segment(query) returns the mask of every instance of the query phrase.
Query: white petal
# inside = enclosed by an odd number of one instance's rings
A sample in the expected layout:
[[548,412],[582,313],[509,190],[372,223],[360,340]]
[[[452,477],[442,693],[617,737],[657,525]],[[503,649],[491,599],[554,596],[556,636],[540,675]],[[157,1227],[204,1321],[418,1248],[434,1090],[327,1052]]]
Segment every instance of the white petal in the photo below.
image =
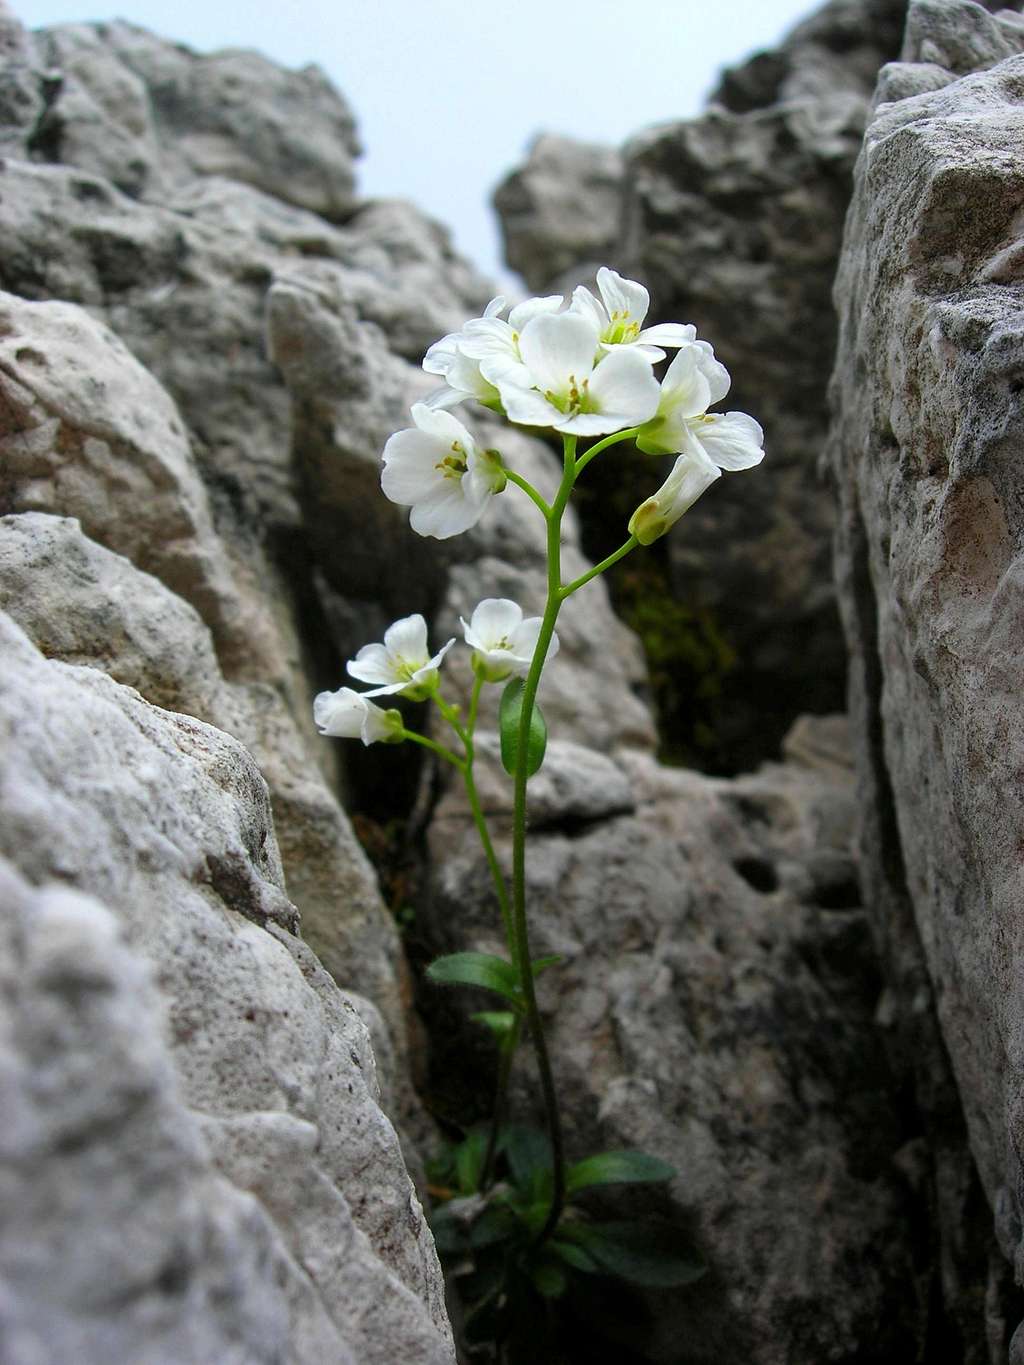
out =
[[520,353],[536,387],[543,393],[550,391],[562,396],[568,389],[571,375],[579,381],[590,376],[598,343],[598,334],[593,324],[577,313],[568,312],[557,314],[542,314],[532,319],[523,330],[520,341]]
[[386,443],[382,457],[384,467],[381,474],[381,486],[386,496],[392,501],[402,505],[410,505],[431,494],[443,477],[436,468],[437,463],[449,452],[450,443],[442,443],[436,438],[416,429],[406,429],[392,435]]
[[762,428],[753,418],[741,412],[731,412],[724,414],[708,414],[695,428],[695,434],[709,457],[719,468],[729,471],[737,471],[753,467],[760,463],[764,457]]
[[663,323],[642,329],[636,341],[653,346],[675,348],[693,343],[696,339],[696,327],[691,324]]
[[387,738],[394,733],[393,727],[387,718],[387,713],[373,704],[366,702],[361,733],[363,744],[367,746],[373,742]]
[[709,382],[702,369],[702,354],[696,346],[685,346],[678,351],[665,374],[661,388],[661,397],[658,408],[659,414],[687,418],[697,416],[705,412],[711,400]]
[[506,301],[505,297],[500,295],[491,299],[488,303],[483,314],[483,319],[489,319],[495,317],[503,311],[506,305]]
[[465,497],[458,482],[445,479],[445,486],[414,506],[410,515],[410,526],[420,535],[444,539],[464,532],[478,521],[486,506]]
[[648,290],[639,283],[624,278],[616,272],[603,266],[597,273],[597,284],[606,308],[610,314],[618,313],[627,320],[641,322],[646,316],[650,302]]
[[425,406],[435,409],[450,409],[475,397],[475,393],[465,390],[447,386],[433,390],[421,400]]
[[627,427],[646,422],[657,410],[662,391],[646,359],[632,348],[622,348],[607,356],[596,368],[590,378],[589,389],[590,403],[599,413],[616,414],[622,418],[618,426]]
[[610,325],[610,320],[604,307],[585,286],[580,285],[574,289],[570,306],[571,311],[578,313],[592,323],[598,331],[599,337]]
[[427,373],[446,375],[457,353],[457,344],[460,338],[460,334],[452,332],[431,345],[424,356],[422,367]]
[[413,665],[418,666],[428,659],[427,626],[423,615],[416,613],[393,623],[384,633],[384,646],[392,656]]
[[362,708],[357,700],[358,694],[348,688],[342,688],[335,692],[322,692],[314,698],[314,721],[323,734],[338,737],[357,737],[360,733],[362,718]]
[[492,318],[478,320],[468,323],[460,343],[460,350],[464,356],[477,360],[481,360],[494,355],[509,355],[518,360],[517,338],[509,323],[499,319]]
[[442,442],[448,447],[453,441],[457,441],[465,447],[467,451],[475,449],[474,439],[464,425],[449,413],[431,408],[422,403],[412,404],[411,413],[417,428]]
[[526,389],[510,384],[499,385],[502,402],[510,422],[527,425],[554,426],[564,418],[564,414],[534,389]]
[[[542,624],[542,617],[531,617],[522,621],[508,637],[510,649],[517,658],[528,662],[532,661]],[[553,653],[557,652],[557,645],[553,636],[547,658],[553,657]]]
[[361,647],[354,660],[347,661],[346,670],[350,675],[363,682],[388,685],[395,681],[395,672],[393,662],[386,647],[378,642]]
[[436,672],[444,658],[455,642],[454,636],[433,656],[419,668],[415,670],[409,680],[410,684],[420,683],[424,681]]
[[[467,642],[475,648],[485,651],[492,649],[502,640],[509,639],[522,622],[522,609],[511,599],[485,599],[478,604],[472,615],[469,629],[466,635]],[[474,635],[474,641],[469,640],[469,631]]]
[[728,371],[724,365],[714,357],[713,347],[709,343],[699,340],[695,343],[698,353],[698,367],[708,382],[710,391],[709,406],[721,402],[727,394],[731,385],[731,379]]
[[508,321],[514,331],[521,333],[523,329],[532,318],[541,314],[557,312],[565,302],[561,295],[530,298],[515,306],[510,312]]

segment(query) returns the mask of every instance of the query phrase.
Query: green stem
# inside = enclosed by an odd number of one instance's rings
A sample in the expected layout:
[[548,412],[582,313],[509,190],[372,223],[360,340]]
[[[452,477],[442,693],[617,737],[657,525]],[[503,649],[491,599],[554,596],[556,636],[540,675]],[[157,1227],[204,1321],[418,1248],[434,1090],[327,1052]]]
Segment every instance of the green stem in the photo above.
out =
[[501,1128],[503,1124],[512,1066],[520,1039],[521,1027],[521,1018],[517,1016],[513,1024],[511,1032],[502,1044],[489,1137],[480,1180],[480,1190],[486,1193],[493,1181],[494,1167]]
[[611,435],[601,440],[587,450],[575,463],[575,477],[579,476],[593,458],[611,446],[624,440],[634,438],[639,432],[641,428],[637,426]]
[[551,507],[537,490],[524,478],[513,470],[505,468],[504,472],[509,482],[514,484],[525,492],[540,510],[547,520],[551,514]]
[[493,882],[500,909],[510,957],[515,961],[515,934],[511,908],[505,881],[489,832],[480,802],[473,772],[475,753],[473,740],[481,692],[484,682],[479,673],[474,680],[466,726],[462,736],[467,755],[461,769],[473,818]]
[[575,580],[560,589],[561,599],[565,600],[588,582],[605,571],[623,558],[636,547],[639,543],[635,536],[631,535],[627,541],[609,556]]
[[464,771],[465,765],[464,760],[449,749],[428,737],[407,729],[403,727],[400,732],[401,739],[411,740],[429,749],[443,758],[461,771]]
[[562,601],[560,532],[562,518],[578,471],[575,456],[576,437],[564,435],[563,479],[547,520],[548,591],[540,632],[523,689],[514,780],[513,842],[513,915],[517,967],[531,1039],[538,1067],[552,1149],[554,1172],[552,1203],[536,1241],[544,1242],[556,1228],[566,1202],[564,1142],[554,1081],[536,997],[528,939],[525,886],[526,799],[528,776],[528,740],[532,714],[540,679]]

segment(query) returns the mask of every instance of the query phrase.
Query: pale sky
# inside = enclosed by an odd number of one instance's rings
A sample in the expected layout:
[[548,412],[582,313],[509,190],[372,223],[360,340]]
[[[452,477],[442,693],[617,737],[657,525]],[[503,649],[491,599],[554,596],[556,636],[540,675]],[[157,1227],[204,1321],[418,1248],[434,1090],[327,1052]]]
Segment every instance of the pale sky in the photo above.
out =
[[29,28],[64,22],[122,18],[204,52],[223,47],[252,47],[288,67],[318,62],[353,106],[365,150],[357,175],[362,195],[406,197],[453,229],[457,246],[491,276],[499,272],[498,230],[488,201],[493,186],[522,159],[532,137],[541,130],[616,146],[645,126],[697,114],[720,69],[776,42],[792,25],[818,7],[813,0],[639,0],[630,19],[625,0],[513,0],[506,6],[479,0],[294,0],[288,5],[257,5],[245,0],[9,0],[16,14]]

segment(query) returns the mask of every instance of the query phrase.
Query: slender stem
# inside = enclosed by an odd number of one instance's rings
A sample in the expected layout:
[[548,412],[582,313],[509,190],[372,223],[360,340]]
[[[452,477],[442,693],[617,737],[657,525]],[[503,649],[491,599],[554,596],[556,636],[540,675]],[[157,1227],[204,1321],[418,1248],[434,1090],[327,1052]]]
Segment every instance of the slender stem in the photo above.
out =
[[639,425],[611,435],[598,442],[587,450],[575,463],[575,472],[576,478],[583,471],[592,459],[609,447],[624,440],[634,438],[640,430]]
[[489,832],[480,802],[473,771],[475,756],[473,738],[479,705],[480,696],[484,681],[478,673],[475,677],[463,739],[467,754],[461,770],[473,818],[489,869],[499,904],[510,957],[515,961],[515,933],[510,902],[504,877]]
[[401,738],[411,740],[431,750],[463,772],[465,771],[465,761],[449,749],[428,737],[407,729],[403,727],[400,733]]
[[560,593],[563,601],[591,580],[609,568],[623,558],[636,547],[639,543],[635,536],[631,535],[627,541],[609,556],[575,580],[561,588]]
[[547,519],[551,516],[551,507],[537,490],[524,478],[513,470],[505,468],[504,472],[508,480],[523,490],[531,499]]
[[494,1167],[501,1128],[503,1124],[512,1066],[520,1039],[521,1019],[518,1015],[514,1020],[511,1032],[502,1044],[491,1124],[480,1182],[480,1190],[486,1193],[493,1181]]
[[525,894],[525,864],[527,772],[529,731],[537,690],[562,600],[560,533],[562,517],[577,474],[575,436],[563,436],[564,452],[562,481],[547,521],[548,594],[534,655],[523,688],[514,782],[513,845],[513,914],[518,972],[531,1039],[537,1062],[552,1148],[554,1172],[552,1203],[536,1241],[544,1242],[556,1228],[565,1204],[565,1166],[564,1143],[555,1087],[535,991],[529,947]]

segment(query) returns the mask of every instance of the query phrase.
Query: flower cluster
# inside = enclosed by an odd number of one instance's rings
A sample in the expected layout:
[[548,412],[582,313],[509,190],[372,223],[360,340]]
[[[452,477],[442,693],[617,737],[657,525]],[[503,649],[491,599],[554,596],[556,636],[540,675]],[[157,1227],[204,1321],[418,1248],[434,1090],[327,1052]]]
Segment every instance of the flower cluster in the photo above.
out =
[[[668,323],[644,327],[650,297],[643,286],[605,267],[597,272],[598,295],[579,285],[568,300],[559,295],[530,299],[507,310],[506,300],[498,296],[476,317],[430,347],[422,363],[426,372],[442,377],[445,384],[411,409],[414,427],[391,435],[383,452],[382,488],[390,500],[411,508],[411,527],[422,535],[445,539],[467,530],[480,519],[492,497],[504,489],[510,475],[497,450],[481,448],[450,409],[472,400],[516,423],[578,437],[599,437],[634,429],[637,447],[650,455],[676,454],[675,468],[661,488],[635,511],[628,528],[641,544],[649,544],[667,531],[722,470],[748,469],[763,459],[763,433],[754,419],[740,412],[710,413],[706,409],[724,399],[731,383],[727,371],[692,325]],[[653,368],[666,358],[666,349],[677,352],[659,384]]]
[[[383,642],[364,645],[346,665],[350,677],[377,685],[361,693],[347,687],[317,695],[314,702],[314,721],[325,736],[361,738],[365,746],[377,741],[397,742],[409,737],[398,709],[384,710],[370,699],[395,694],[417,701],[439,696],[439,666],[456,641],[454,637],[432,656],[429,651],[427,625],[422,615],[414,614],[393,623],[385,632]],[[541,617],[524,618],[521,608],[510,599],[485,599],[476,606],[469,623],[460,617],[466,643],[472,650],[473,673],[484,683],[497,683],[514,675],[523,677],[530,667],[541,624]],[[553,636],[547,658],[558,653],[558,635]]]

